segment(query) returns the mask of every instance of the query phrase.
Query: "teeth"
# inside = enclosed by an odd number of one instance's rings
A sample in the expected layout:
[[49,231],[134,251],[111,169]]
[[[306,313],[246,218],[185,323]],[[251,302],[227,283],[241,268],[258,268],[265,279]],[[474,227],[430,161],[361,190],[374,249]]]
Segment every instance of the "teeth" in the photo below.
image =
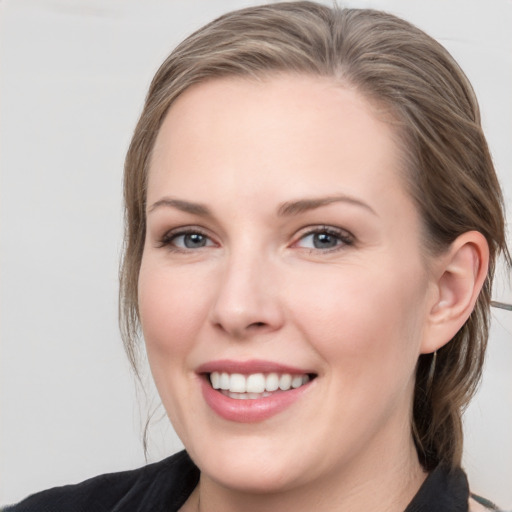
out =
[[210,381],[213,388],[226,392],[226,395],[236,399],[259,398],[265,396],[269,396],[269,393],[279,390],[286,391],[292,388],[297,388],[309,382],[310,378],[307,374],[299,375],[293,375],[285,373],[280,375],[276,373],[272,373],[265,375],[261,373],[246,375],[236,373],[230,374],[223,372],[212,372],[210,375]]
[[221,373],[223,374],[220,374],[219,384],[219,388],[223,390],[229,390],[230,384],[230,379],[229,374],[225,373]]
[[301,386],[302,384],[302,376],[298,375],[300,376],[293,376],[291,384],[292,388],[297,388]]
[[247,391],[246,380],[245,376],[241,374],[233,374],[230,376],[229,383],[229,391],[234,392],[240,393],[244,393]]
[[279,387],[279,378],[278,374],[274,373],[270,373],[272,374],[267,375],[266,380],[265,387],[267,391],[276,391]]
[[249,398],[247,394],[245,393],[228,392],[228,396],[231,398],[244,400]]
[[291,386],[292,378],[290,374],[282,374],[279,380],[279,389],[283,390],[284,391],[289,390]]
[[213,372],[210,376],[211,383],[213,388],[215,389],[219,389],[220,387],[220,380],[221,378],[219,372]]
[[226,391],[222,391],[222,393],[231,398],[234,399],[244,400],[249,399],[255,399],[267,397],[271,395],[272,394],[268,392],[260,393],[238,393]]
[[246,386],[247,388],[247,392],[252,393],[261,393],[265,391],[266,385],[266,381],[265,376],[261,373],[256,374],[252,374],[247,377],[247,382]]

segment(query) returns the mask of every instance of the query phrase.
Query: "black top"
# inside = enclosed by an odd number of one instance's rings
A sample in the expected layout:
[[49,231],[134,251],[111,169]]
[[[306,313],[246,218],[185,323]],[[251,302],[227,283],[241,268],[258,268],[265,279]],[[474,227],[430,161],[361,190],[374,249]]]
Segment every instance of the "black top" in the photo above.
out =
[[[131,471],[101,475],[78,484],[54,488],[32,495],[16,505],[3,508],[3,512],[176,512],[185,502],[199,481],[199,471],[186,452],[182,451],[162,461]],[[469,493],[466,475],[461,469],[450,471],[439,465],[427,478],[404,512],[468,512]]]
[[193,463],[186,452],[182,451],[164,460],[135,470],[101,475],[77,484],[53,488],[30,496],[18,504],[11,507],[5,507],[1,512],[170,512],[177,511],[185,502],[199,481],[199,470]]

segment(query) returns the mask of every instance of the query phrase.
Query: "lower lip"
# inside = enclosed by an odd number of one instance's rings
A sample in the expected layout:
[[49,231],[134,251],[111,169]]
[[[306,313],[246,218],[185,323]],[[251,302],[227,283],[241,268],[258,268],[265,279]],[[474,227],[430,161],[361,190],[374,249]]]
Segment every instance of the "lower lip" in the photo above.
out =
[[276,392],[267,397],[255,399],[233,399],[212,388],[207,377],[202,376],[201,380],[202,392],[205,400],[209,407],[218,415],[224,419],[231,421],[242,423],[253,423],[263,421],[278,414],[290,406],[295,402],[309,389],[311,382],[294,389]]

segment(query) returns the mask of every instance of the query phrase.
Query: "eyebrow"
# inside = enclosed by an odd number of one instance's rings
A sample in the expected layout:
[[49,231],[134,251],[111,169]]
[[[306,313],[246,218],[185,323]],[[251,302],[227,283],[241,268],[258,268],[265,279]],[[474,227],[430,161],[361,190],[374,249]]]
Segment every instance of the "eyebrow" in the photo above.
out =
[[[358,206],[367,210],[372,214],[377,215],[375,211],[366,203],[356,198],[345,195],[337,195],[318,198],[305,198],[293,201],[286,202],[280,205],[277,212],[280,217],[299,215],[299,214],[337,202],[342,202]],[[211,217],[213,216],[209,208],[203,204],[167,197],[165,197],[152,204],[148,211],[150,213],[159,208],[164,207],[171,207],[187,213],[204,217]]]
[[310,210],[331,204],[337,202],[341,202],[350,204],[361,207],[365,209],[374,215],[378,216],[374,209],[369,205],[361,200],[360,199],[345,195],[334,195],[336,196],[331,196],[316,198],[306,198],[284,203],[278,208],[278,216],[291,216],[300,214]]
[[212,216],[210,209],[206,206],[202,204],[168,197],[165,197],[152,204],[148,211],[150,213],[157,209],[161,207],[170,207],[175,208],[184,212],[196,215],[205,217]]

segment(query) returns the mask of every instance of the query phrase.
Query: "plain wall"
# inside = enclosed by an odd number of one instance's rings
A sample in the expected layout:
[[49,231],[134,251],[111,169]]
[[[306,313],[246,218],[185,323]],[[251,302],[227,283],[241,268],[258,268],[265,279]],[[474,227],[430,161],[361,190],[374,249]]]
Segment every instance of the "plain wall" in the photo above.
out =
[[[184,36],[221,13],[258,2],[224,0],[6,0],[0,2],[0,168],[0,279],[1,287],[0,504],[16,501],[30,493],[52,486],[75,482],[100,473],[133,468],[145,463],[140,435],[144,414],[117,330],[117,276],[122,237],[121,183],[123,159],[149,83],[160,62]],[[512,3],[508,0],[416,0],[346,1],[347,6],[384,8],[417,24],[445,45],[465,69],[479,96],[485,128],[509,206],[512,211]],[[483,385],[467,413],[465,426],[467,441],[464,463],[474,490],[512,509],[512,312],[495,311]],[[181,446],[165,419],[153,429],[151,460],[160,459]],[[494,294],[497,299],[512,302],[503,274]]]

